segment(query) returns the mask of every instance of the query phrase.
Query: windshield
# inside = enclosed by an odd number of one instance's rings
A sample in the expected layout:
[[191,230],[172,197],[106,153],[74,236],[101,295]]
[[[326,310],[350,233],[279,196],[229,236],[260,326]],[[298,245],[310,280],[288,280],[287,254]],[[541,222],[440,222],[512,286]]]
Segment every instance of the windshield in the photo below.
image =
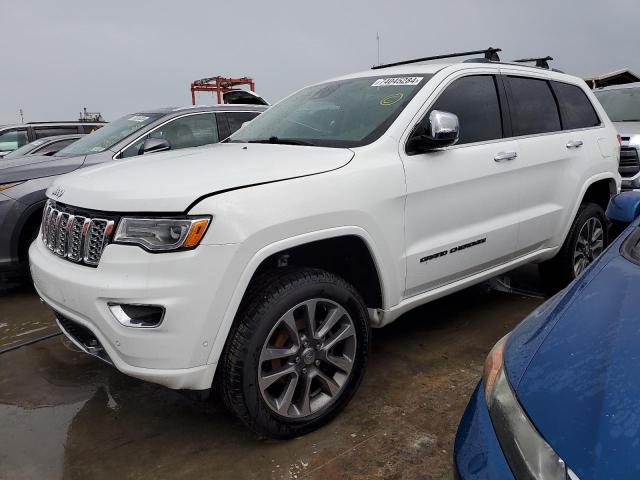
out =
[[627,88],[612,90],[598,91],[594,93],[613,122],[640,121],[640,87]]
[[90,134],[71,144],[58,152],[53,156],[60,157],[95,154],[103,151],[109,149],[133,133],[143,128],[162,116],[162,114],[146,114],[140,114],[128,115],[106,125]]
[[36,140],[23,146],[4,156],[3,159],[14,159],[23,156],[27,154],[45,142],[44,140]]
[[372,142],[381,136],[424,84],[432,75],[379,76],[333,81],[305,88],[275,105],[235,133],[228,141],[247,143],[255,142],[266,143],[282,143],[334,147],[353,147],[365,145]]

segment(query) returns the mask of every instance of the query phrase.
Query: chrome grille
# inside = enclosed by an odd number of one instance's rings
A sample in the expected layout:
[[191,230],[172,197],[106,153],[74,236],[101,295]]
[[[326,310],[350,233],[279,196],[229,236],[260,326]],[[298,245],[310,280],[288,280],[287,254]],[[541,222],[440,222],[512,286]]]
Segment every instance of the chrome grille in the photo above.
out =
[[58,205],[50,200],[46,204],[43,214],[42,231],[42,240],[49,250],[59,256],[71,261],[97,267],[103,251],[110,239],[115,222],[111,219],[105,218],[97,218],[79,213],[76,209]]

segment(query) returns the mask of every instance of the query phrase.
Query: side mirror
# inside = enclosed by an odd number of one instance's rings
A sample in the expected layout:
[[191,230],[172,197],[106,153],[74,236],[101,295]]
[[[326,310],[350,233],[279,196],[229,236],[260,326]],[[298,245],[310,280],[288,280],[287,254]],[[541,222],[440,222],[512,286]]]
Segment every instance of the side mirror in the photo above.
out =
[[449,112],[434,110],[429,114],[428,125],[415,132],[409,142],[408,148],[411,153],[421,153],[435,149],[453,145],[459,140],[459,121],[457,115]]
[[159,152],[169,150],[171,149],[171,145],[166,139],[152,138],[147,138],[144,142],[140,150],[140,154],[146,154]]
[[610,221],[620,224],[631,224],[640,214],[640,191],[635,191],[626,191],[611,198],[606,211],[606,215]]

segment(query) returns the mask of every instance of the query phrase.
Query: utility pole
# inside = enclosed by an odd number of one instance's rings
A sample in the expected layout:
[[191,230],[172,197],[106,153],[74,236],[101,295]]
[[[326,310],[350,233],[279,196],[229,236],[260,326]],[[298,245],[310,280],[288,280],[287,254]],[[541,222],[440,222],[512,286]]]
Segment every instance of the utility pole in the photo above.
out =
[[376,31],[377,49],[377,64],[380,65],[380,39],[378,31],[377,33]]
[[24,124],[24,118],[23,111],[21,108],[19,111],[21,120],[21,124]]

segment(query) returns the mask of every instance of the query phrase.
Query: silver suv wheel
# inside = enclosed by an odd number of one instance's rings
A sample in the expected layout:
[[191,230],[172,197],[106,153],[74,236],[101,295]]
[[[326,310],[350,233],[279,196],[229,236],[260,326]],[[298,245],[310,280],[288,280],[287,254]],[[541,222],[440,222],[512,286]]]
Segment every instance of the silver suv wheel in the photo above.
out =
[[600,220],[596,217],[591,217],[585,222],[580,231],[575,245],[574,254],[574,269],[575,277],[580,276],[589,265],[601,254],[604,247],[604,229]]
[[322,298],[313,298],[298,304],[281,316],[269,333],[260,353],[258,375],[259,389],[266,404],[277,414],[284,417],[300,419],[315,414],[327,408],[341,393],[350,376],[356,353],[357,344],[354,323],[347,311],[337,303],[331,300]]

